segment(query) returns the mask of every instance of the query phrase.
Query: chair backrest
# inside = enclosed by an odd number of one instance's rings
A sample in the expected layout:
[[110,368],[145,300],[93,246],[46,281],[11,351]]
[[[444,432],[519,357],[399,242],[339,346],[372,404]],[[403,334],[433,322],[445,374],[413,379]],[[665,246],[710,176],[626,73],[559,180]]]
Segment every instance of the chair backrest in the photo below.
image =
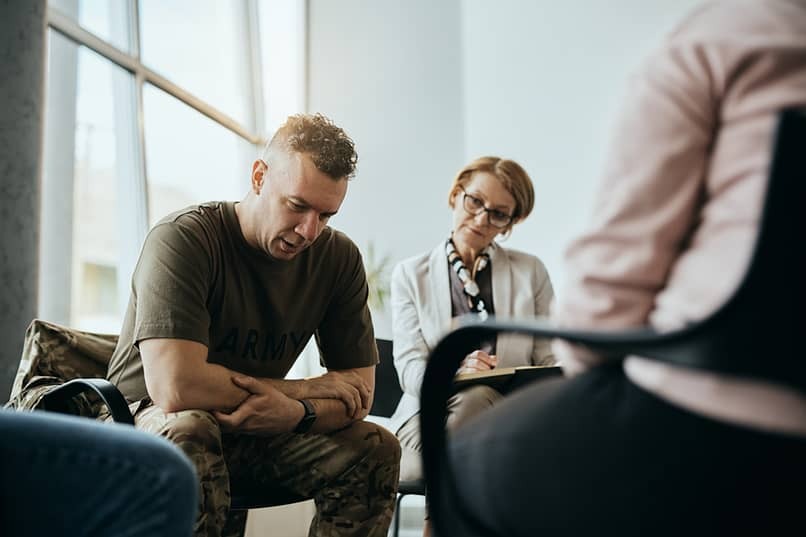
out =
[[643,349],[632,346],[631,352],[683,365],[756,378],[761,378],[789,385],[806,392],[806,366],[801,339],[806,301],[806,250],[802,242],[806,224],[806,110],[791,109],[781,113],[776,133],[767,190],[754,250],[743,280],[734,293],[716,312],[701,322],[692,324],[689,328]]
[[375,371],[375,383],[376,383],[374,399],[370,414],[374,416],[378,416],[388,418],[392,416],[402,396],[402,392],[394,365],[392,350],[392,341],[384,339],[376,339],[380,359]]

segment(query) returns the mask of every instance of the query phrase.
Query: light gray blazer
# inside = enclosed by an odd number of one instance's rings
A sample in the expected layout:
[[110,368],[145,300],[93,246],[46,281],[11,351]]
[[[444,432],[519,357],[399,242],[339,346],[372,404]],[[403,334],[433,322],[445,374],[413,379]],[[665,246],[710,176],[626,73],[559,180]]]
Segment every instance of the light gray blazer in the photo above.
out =
[[[443,241],[431,251],[405,260],[394,267],[391,283],[394,364],[404,393],[391,420],[391,427],[395,432],[420,409],[420,390],[428,356],[439,340],[451,327],[451,296],[448,266]],[[553,296],[553,288],[544,264],[535,256],[502,247],[493,242],[490,251],[492,278],[492,292],[495,316],[504,317],[524,317],[547,316]],[[501,335],[497,338],[496,349],[500,368],[524,365],[550,365],[555,363],[549,341],[518,335]]]

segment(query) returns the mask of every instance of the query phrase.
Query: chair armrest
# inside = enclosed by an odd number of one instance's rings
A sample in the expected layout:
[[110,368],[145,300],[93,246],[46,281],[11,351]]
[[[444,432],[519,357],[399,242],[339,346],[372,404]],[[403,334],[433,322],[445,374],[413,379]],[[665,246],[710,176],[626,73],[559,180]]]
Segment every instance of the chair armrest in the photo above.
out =
[[98,395],[107,407],[115,423],[122,423],[134,425],[134,419],[129,410],[127,402],[116,386],[107,380],[99,378],[80,378],[71,380],[47,392],[43,397],[44,406],[48,410],[59,412],[65,412],[67,407],[67,401],[76,396],[86,391],[91,391]]

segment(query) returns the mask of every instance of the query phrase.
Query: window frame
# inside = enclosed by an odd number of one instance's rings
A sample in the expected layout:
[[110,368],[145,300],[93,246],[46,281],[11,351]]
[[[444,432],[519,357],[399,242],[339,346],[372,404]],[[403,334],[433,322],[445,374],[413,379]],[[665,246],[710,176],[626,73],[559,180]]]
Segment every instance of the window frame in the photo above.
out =
[[[128,146],[120,155],[128,172],[119,179],[118,189],[127,205],[125,225],[121,225],[121,248],[119,264],[118,297],[120,316],[124,313],[129,293],[128,279],[149,226],[148,188],[149,183],[145,140],[144,87],[149,84],[218,124],[255,147],[256,153],[267,142],[264,137],[266,116],[264,103],[263,64],[261,41],[261,9],[267,8],[257,0],[239,0],[235,8],[240,15],[246,41],[249,94],[246,105],[249,124],[242,124],[212,104],[200,98],[165,75],[155,72],[141,61],[140,1],[126,0],[115,7],[124,11],[129,34],[128,53],[80,24],[77,16],[71,16],[48,3],[46,13],[46,26],[49,36],[58,34],[79,47],[84,47],[133,76],[133,94],[121,90],[121,101],[130,100],[124,110],[116,111],[134,124],[119,135]],[[47,208],[58,203],[48,199],[49,191],[43,194],[42,234],[46,236],[48,243],[59,242],[55,253],[48,253],[53,244],[42,244],[40,251],[41,273],[51,275],[39,284],[39,315],[68,325],[74,321],[76,299],[71,281],[75,276],[72,271],[74,248],[56,236],[56,230],[63,229],[65,218],[72,222],[77,217],[70,201],[53,218]],[[70,113],[60,119],[54,114],[45,120],[60,132],[73,138],[75,125],[67,125]],[[58,95],[58,106],[72,107],[75,120],[76,93]],[[74,182],[67,179],[56,187],[62,195],[61,200],[69,199]],[[66,156],[63,149],[53,146],[61,160],[53,163],[53,169],[63,168]],[[65,70],[74,69],[68,76],[76,77],[75,63],[58,67],[63,77]],[[308,2],[303,2],[299,9],[302,19],[307,20]],[[43,171],[47,173],[49,163],[45,162]],[[78,10],[78,1],[69,4]]]

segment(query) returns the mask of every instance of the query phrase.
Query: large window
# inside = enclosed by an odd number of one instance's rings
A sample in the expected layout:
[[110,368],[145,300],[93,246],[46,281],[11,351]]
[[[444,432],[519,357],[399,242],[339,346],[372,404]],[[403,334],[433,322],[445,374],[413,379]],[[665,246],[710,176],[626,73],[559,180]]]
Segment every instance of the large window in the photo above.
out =
[[[251,72],[253,48],[248,37],[249,26],[246,3],[223,0],[140,0],[140,19],[141,54],[143,63],[227,114],[249,129],[254,125]],[[186,24],[188,14],[192,14],[192,24]],[[170,42],[181,46],[166,46]],[[253,52],[260,54],[257,47]]]
[[249,187],[249,176],[255,153],[254,147],[247,141],[194,110],[179,100],[147,83],[143,93],[145,125],[149,126],[145,132],[145,147],[147,155],[149,225],[153,225],[166,214],[199,201],[240,199]]
[[266,138],[288,114],[304,111],[304,1],[282,0],[50,0],[48,8],[48,57],[45,159],[43,170],[40,317],[88,330],[118,333],[129,295],[131,274],[147,229],[165,215],[191,204],[211,200],[238,199],[247,191],[252,161]]

